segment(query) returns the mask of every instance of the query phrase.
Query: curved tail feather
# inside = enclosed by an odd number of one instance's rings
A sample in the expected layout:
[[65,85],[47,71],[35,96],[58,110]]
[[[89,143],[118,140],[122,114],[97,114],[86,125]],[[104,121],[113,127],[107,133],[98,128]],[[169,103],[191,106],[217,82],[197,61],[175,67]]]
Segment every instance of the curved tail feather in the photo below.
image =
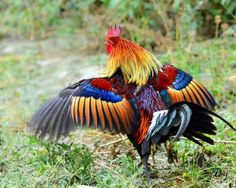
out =
[[235,128],[228,122],[223,118],[217,114],[211,111],[196,104],[187,102],[183,102],[172,105],[169,110],[165,110],[159,111],[154,113],[151,125],[146,136],[145,140],[142,144],[142,153],[149,152],[150,146],[149,148],[150,142],[154,144],[160,143],[166,141],[168,137],[174,135],[174,140],[178,140],[180,136],[184,136],[190,140],[202,146],[202,144],[199,140],[206,142],[210,144],[214,144],[214,142],[208,135],[216,135],[216,127],[213,120],[212,116],[217,117],[225,123],[231,128],[235,131]]

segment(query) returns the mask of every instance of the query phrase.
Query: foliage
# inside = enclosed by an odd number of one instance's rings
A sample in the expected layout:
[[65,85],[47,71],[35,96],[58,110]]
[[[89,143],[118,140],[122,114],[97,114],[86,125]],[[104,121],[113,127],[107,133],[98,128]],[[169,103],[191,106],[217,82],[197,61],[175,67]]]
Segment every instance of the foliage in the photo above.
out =
[[150,28],[156,31],[161,31],[163,34],[175,39],[186,38],[192,33],[198,33],[208,37],[216,36],[216,29],[223,32],[232,26],[234,32],[236,4],[234,1],[226,0],[209,0],[193,1],[189,0],[185,1],[181,0],[167,1],[162,0],[160,1],[153,0],[149,1],[133,1],[111,0],[91,0],[87,1],[71,0],[56,1],[44,0],[35,1],[31,0],[24,1],[20,0],[4,0],[0,2],[0,12],[4,13],[0,24],[4,34],[16,34],[25,36],[32,39],[46,37],[56,32],[67,33],[75,33],[77,28],[87,27],[91,21],[91,17],[97,17],[97,25],[109,25],[123,23],[125,26],[129,22],[130,29],[128,34],[132,39],[149,46],[155,41],[156,34],[152,37],[153,33],[146,33],[151,36],[142,38],[143,33]]
[[31,0],[21,1],[23,0],[13,0],[5,1],[5,0],[0,3],[1,8],[1,12],[4,12],[2,20],[2,25],[6,27],[3,27],[6,33],[10,32],[14,32],[17,34],[23,34],[27,36],[32,39],[36,37],[36,38],[40,37],[45,36],[45,29],[50,27],[57,23],[58,25],[59,13],[58,11],[59,5],[58,1],[42,0],[37,1]]
[[[57,185],[63,186],[73,185],[77,183],[90,184],[92,181],[91,166],[92,168],[92,158],[91,154],[85,146],[58,144],[53,144],[46,142],[42,142],[32,137],[27,137],[20,133],[10,135],[5,129],[1,129],[1,142],[0,149],[1,147],[0,162],[0,181],[2,187],[12,187],[16,186],[23,187],[49,187]],[[13,140],[9,136],[14,136]]]

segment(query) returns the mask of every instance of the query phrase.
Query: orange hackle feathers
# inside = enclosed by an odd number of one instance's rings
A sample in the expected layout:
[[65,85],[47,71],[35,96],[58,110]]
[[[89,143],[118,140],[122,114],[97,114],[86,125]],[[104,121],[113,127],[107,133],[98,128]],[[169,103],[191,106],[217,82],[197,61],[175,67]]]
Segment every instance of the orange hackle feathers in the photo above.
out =
[[121,30],[119,26],[119,28],[115,27],[116,28],[110,28],[107,35],[107,43],[111,46],[109,50],[109,58],[106,67],[105,72],[105,76],[112,77],[119,68],[124,76],[126,83],[135,83],[140,86],[145,85],[150,77],[158,74],[158,70],[161,66],[160,62],[149,52],[134,42],[128,40],[120,37]]

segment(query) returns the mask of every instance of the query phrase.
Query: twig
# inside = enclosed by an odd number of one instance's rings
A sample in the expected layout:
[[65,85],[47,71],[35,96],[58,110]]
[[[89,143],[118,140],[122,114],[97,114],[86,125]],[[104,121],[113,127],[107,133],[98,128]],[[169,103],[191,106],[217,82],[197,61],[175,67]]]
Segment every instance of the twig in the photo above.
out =
[[[214,140],[215,143],[219,143],[228,144],[236,144],[236,141],[232,141],[222,140]],[[185,140],[189,140],[187,138],[181,137],[178,139]],[[201,141],[200,139],[196,139],[196,140]],[[172,136],[173,139],[175,136]]]
[[113,169],[106,165],[101,163],[101,162],[94,161],[95,164],[101,167],[107,168],[107,169],[112,171],[117,175],[119,175],[119,173]]
[[90,130],[89,129],[88,134],[92,135],[96,135],[94,134],[101,136],[102,137],[106,137],[113,138],[117,136],[118,135],[111,135],[104,132],[100,132],[96,130]]
[[[121,142],[128,139],[126,138],[128,137],[125,137],[118,139],[105,144],[99,145],[98,148],[103,147],[104,147],[115,144]],[[232,144],[236,144],[236,141],[232,141],[220,140],[215,140],[213,141],[217,143]],[[189,140],[187,138],[181,137],[179,138],[183,140]],[[200,141],[202,140],[198,139],[196,140]],[[174,138],[174,136],[171,137]]]
[[218,143],[231,144],[236,144],[236,141],[232,141],[220,140],[215,140],[214,142]]
[[122,142],[123,141],[127,139],[127,137],[122,137],[124,138],[121,138],[117,140],[112,141],[108,143],[97,146],[100,148],[100,147],[104,147],[115,144],[116,143]]
[[172,177],[165,180],[165,182],[173,180],[176,180],[177,177],[180,181],[184,181],[183,177],[182,179],[181,176],[174,176],[176,177]]

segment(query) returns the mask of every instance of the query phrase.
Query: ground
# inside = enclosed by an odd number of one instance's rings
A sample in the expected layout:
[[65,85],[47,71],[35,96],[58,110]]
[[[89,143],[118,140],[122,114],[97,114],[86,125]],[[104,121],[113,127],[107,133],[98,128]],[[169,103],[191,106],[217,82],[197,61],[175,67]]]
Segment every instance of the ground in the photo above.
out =
[[[75,38],[67,37],[59,39],[55,37],[38,41],[31,41],[8,39],[0,42],[0,89],[1,93],[0,116],[0,187],[76,187],[80,185],[87,185],[99,187],[147,187],[137,154],[124,135],[114,135],[93,130],[79,129],[69,137],[63,139],[58,143],[43,142],[32,136],[27,132],[27,124],[33,112],[45,101],[56,94],[65,87],[81,79],[97,75],[107,61],[107,54],[88,51],[88,42],[85,36],[79,36]],[[212,146],[206,145],[202,148],[184,139],[174,143],[174,148],[177,152],[178,160],[173,165],[167,162],[166,152],[163,146],[154,149],[154,160],[150,159],[150,163],[152,167],[152,178],[151,187],[236,187],[236,133],[219,121],[217,121],[218,134],[214,137],[216,144]],[[236,95],[235,91],[236,83],[236,46],[234,38],[223,37],[219,39],[214,39],[203,42],[187,44],[176,42],[175,47],[163,54],[156,54],[161,63],[170,62],[191,74],[208,88],[216,96],[218,103],[217,112],[235,126],[236,114]]]

